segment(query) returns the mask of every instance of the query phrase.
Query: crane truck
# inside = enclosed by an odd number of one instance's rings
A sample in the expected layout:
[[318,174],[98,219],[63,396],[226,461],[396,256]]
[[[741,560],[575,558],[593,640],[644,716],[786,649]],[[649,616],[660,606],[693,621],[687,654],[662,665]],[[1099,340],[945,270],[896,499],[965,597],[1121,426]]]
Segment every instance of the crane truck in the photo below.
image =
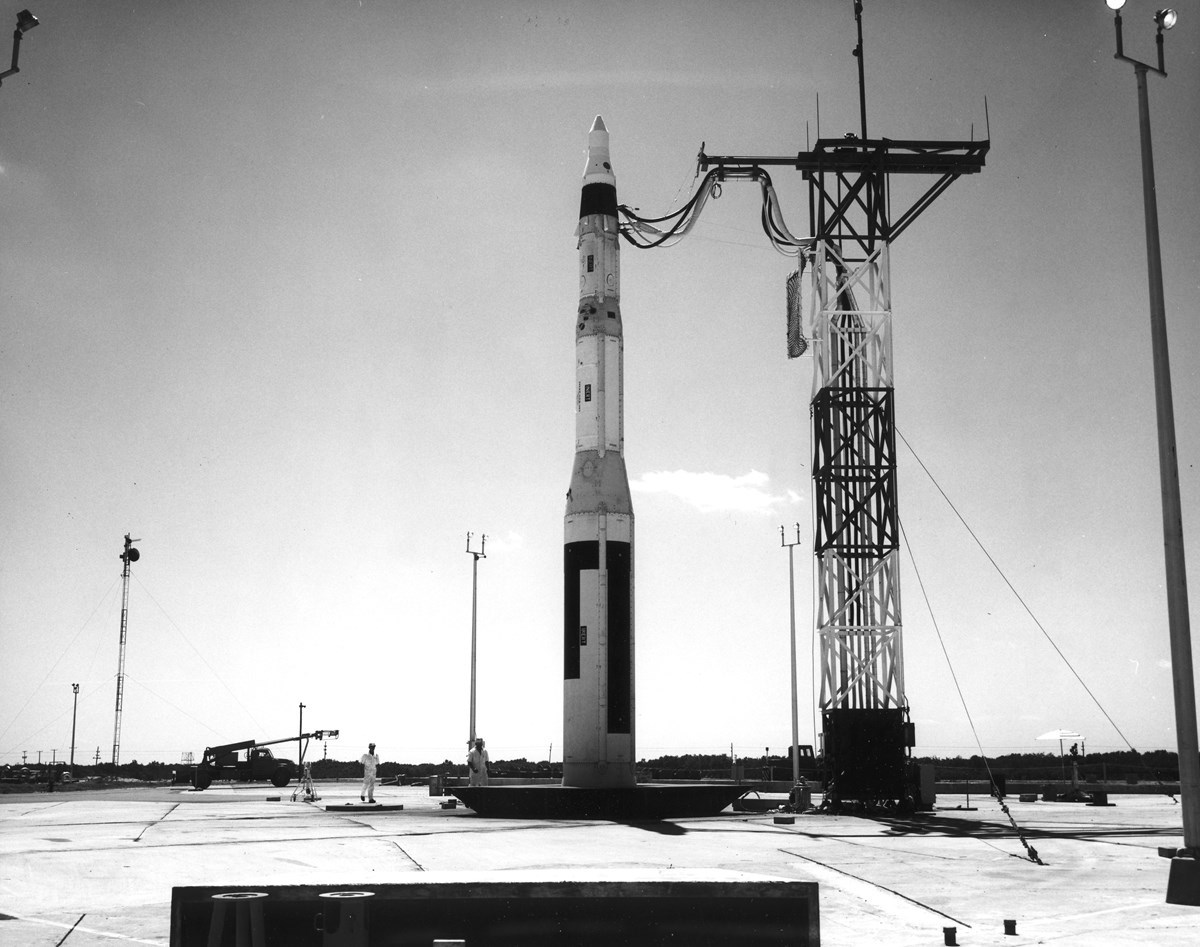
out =
[[268,747],[277,744],[311,739],[337,738],[338,730],[320,730],[295,736],[265,741],[249,740],[205,748],[201,762],[193,768],[191,783],[198,791],[208,788],[214,780],[268,781],[281,789],[299,774],[296,763],[289,759],[277,758]]

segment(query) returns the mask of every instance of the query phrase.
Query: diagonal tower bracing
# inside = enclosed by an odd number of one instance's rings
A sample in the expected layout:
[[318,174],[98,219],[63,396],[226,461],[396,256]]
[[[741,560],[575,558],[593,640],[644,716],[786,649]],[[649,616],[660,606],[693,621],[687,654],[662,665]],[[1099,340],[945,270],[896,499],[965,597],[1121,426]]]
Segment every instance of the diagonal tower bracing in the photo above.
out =
[[[913,736],[904,684],[900,583],[889,251],[892,241],[959,176],[982,170],[989,142],[876,140],[852,137],[818,140],[814,149],[792,157],[700,156],[701,168],[716,170],[717,179],[753,179],[768,165],[788,165],[802,172],[808,182],[811,242],[800,249],[811,267],[813,391],[810,407],[813,451],[814,552],[816,559],[817,630],[820,639],[822,723],[829,793],[833,803],[902,801],[909,793],[905,772]],[[932,175],[932,182],[893,217],[893,175]]]
[[[775,247],[798,257],[797,270],[788,281],[788,355],[796,358],[808,347],[799,327],[800,275],[811,266],[813,392],[810,406],[813,453],[814,553],[816,559],[817,629],[821,644],[821,697],[827,803],[860,802],[869,804],[903,802],[915,795],[909,759],[914,739],[904,681],[900,587],[889,252],[892,242],[960,176],[981,172],[990,142],[871,139],[867,133],[862,37],[862,2],[855,0],[861,132],[836,139],[819,138],[813,150],[790,156],[709,156],[701,147],[697,167],[707,173],[693,197],[678,212],[649,219],[622,205],[622,236],[638,248],[662,247],[689,233],[708,197],[718,194],[722,181],[741,180],[758,182],[763,193],[762,227]],[[803,174],[808,185],[810,238],[795,238],[784,225],[767,166],[791,167]],[[893,177],[910,182],[893,213]]]

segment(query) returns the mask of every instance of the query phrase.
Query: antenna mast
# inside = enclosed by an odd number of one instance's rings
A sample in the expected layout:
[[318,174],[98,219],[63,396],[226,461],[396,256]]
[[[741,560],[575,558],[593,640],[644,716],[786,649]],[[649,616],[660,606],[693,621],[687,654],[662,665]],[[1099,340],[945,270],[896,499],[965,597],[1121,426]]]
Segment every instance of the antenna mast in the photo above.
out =
[[114,732],[112,754],[112,763],[114,767],[118,764],[123,703],[124,673],[126,650],[130,565],[140,558],[140,552],[131,544],[141,540],[133,540],[127,532],[124,538],[124,549],[120,557],[123,563],[122,580],[123,584],[120,626],[119,660],[117,677]]
[[470,674],[469,745],[473,747],[476,737],[476,664],[477,642],[477,603],[478,563],[481,558],[485,558],[486,535],[481,535],[479,550],[474,552],[471,547],[472,533],[468,531],[466,551],[473,556],[472,585],[471,653]]
[[857,45],[853,52],[857,60],[859,88],[861,130],[861,137],[863,141],[867,140],[867,120],[865,86],[865,77],[863,47],[862,16],[863,7],[861,0],[855,0],[854,8],[857,30]]

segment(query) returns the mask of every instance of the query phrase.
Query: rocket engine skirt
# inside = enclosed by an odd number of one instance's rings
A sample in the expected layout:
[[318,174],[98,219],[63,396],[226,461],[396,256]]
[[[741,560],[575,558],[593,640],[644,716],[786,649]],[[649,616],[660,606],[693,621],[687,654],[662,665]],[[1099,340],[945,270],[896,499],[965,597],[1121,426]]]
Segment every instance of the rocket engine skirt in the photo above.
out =
[[568,515],[564,557],[564,731],[568,738],[564,750],[564,785],[634,785],[635,779],[633,752],[633,622],[632,518],[631,514],[595,513]]

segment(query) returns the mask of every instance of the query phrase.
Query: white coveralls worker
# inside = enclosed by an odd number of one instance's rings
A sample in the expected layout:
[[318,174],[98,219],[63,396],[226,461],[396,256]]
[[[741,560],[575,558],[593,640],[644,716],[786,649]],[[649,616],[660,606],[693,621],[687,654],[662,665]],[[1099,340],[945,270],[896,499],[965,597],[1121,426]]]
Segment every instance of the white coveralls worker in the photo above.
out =
[[477,739],[475,744],[469,752],[467,758],[469,773],[469,786],[488,786],[488,770],[489,756],[487,750],[483,747],[483,739]]
[[374,791],[376,779],[376,770],[380,759],[375,753],[375,744],[370,744],[368,753],[364,754],[360,761],[364,768],[363,784],[360,797],[363,801],[374,803]]

